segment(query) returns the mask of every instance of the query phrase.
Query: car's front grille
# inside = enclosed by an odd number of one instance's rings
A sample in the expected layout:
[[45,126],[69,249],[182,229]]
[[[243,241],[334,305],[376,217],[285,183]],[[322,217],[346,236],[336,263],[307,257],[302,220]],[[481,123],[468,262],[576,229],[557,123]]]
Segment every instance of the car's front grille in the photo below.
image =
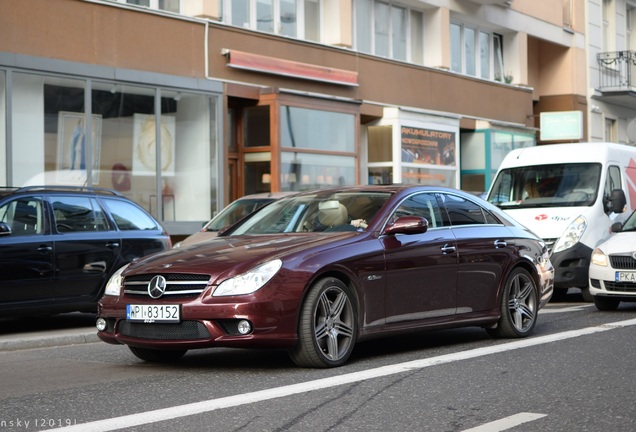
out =
[[119,332],[121,335],[143,339],[160,340],[189,340],[210,339],[210,334],[207,329],[201,322],[195,321],[183,321],[179,323],[172,324],[166,323],[139,323],[124,321],[120,321],[119,328]]
[[610,255],[610,262],[611,266],[615,269],[632,270],[636,270],[636,260],[632,256],[618,255]]
[[622,282],[604,281],[605,287],[607,291],[633,292],[636,293],[636,283],[628,282]]
[[[166,273],[161,275],[166,279],[166,288],[163,296],[177,297],[190,297],[197,296],[204,291],[208,284],[210,279],[210,275],[198,274],[192,274]],[[148,286],[153,277],[158,276],[157,274],[145,274],[126,277],[124,281],[124,293],[130,296],[149,297]]]

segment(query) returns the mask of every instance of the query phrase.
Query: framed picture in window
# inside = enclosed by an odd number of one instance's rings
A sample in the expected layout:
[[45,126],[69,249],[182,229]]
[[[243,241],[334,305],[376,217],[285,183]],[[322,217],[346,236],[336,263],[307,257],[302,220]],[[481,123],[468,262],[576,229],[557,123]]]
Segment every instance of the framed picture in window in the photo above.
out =
[[[97,184],[99,180],[102,116],[96,114],[91,116],[91,130],[90,142],[87,138],[87,133],[85,125],[85,113],[80,113],[60,111],[58,115],[58,127],[57,142],[58,146],[57,157],[57,170],[56,181],[63,184],[78,185],[86,185],[87,177],[87,168],[91,166],[91,172],[93,184]],[[90,156],[87,147],[88,141],[92,144]]]
[[[133,175],[156,175],[157,130],[156,125],[156,119],[154,115],[134,113],[133,150]],[[161,172],[162,176],[174,176],[175,168],[175,117],[171,116],[162,115],[160,131],[161,137]]]

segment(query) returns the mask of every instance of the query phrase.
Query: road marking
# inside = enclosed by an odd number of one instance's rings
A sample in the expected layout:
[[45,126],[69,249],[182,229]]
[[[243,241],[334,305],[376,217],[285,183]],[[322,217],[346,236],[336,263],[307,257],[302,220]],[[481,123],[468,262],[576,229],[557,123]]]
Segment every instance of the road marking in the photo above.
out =
[[504,431],[524,423],[537,420],[547,416],[546,414],[526,413],[521,413],[498,420],[473,428],[464,430],[463,432],[497,432]]
[[555,313],[572,312],[577,312],[583,310],[587,308],[594,307],[594,304],[582,304],[584,305],[579,305],[568,307],[547,307],[540,310],[539,313],[540,315],[547,314]]
[[190,416],[226,408],[239,406],[294,395],[397,374],[468,359],[524,348],[546,344],[592,334],[636,325],[636,319],[622,321],[548,335],[515,340],[511,342],[454,353],[431,358],[416,360],[322,379],[269,389],[177,406],[112,418],[55,429],[61,431],[103,432],[117,430]]

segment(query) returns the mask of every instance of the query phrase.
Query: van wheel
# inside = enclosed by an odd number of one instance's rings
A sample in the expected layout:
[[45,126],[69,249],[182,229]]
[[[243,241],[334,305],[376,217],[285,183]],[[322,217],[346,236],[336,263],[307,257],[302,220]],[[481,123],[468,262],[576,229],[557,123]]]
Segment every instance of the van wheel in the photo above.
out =
[[584,287],[586,288],[581,288],[581,294],[584,301],[589,303],[594,301],[594,296],[591,295],[588,287]]
[[142,360],[149,362],[156,363],[164,363],[173,362],[178,360],[186,354],[187,350],[159,350],[135,347],[129,346],[129,350],[137,357]]
[[533,330],[537,320],[538,306],[537,297],[537,288],[534,280],[528,271],[521,268],[515,268],[509,276],[506,282],[501,300],[500,307],[501,316],[495,328],[487,329],[488,333],[496,337],[516,338],[528,336]]

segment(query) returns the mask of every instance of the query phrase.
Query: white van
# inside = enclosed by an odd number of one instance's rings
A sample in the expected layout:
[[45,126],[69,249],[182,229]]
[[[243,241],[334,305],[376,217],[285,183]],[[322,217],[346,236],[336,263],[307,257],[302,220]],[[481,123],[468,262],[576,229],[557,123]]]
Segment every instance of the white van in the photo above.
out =
[[569,288],[581,288],[585,300],[591,300],[588,289],[588,277],[591,254],[595,247],[610,237],[612,223],[625,220],[636,204],[636,147],[611,143],[596,142],[592,143],[556,144],[516,149],[507,154],[500,166],[486,198],[544,239],[550,250],[552,263],[555,269],[555,290],[553,298],[562,298]]

